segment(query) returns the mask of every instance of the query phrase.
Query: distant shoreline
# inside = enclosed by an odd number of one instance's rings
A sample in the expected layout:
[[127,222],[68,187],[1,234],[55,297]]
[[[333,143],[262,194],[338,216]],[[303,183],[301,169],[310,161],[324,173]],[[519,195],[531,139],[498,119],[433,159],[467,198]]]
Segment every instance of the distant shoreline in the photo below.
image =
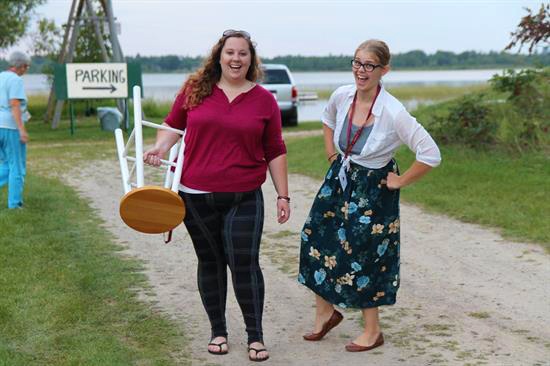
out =
[[[525,69],[534,68],[537,66],[531,65],[490,65],[466,67],[438,68],[425,68],[403,67],[394,67],[390,65],[392,71],[447,71],[470,70],[512,69]],[[147,74],[171,74],[192,73],[197,69],[182,69],[180,70],[172,70],[168,71],[160,70],[142,70],[142,73]],[[334,69],[326,70],[324,69],[312,70],[290,69],[294,72],[310,73],[325,72],[344,72],[351,71],[348,69]],[[28,74],[44,74],[44,72],[36,71],[33,72],[29,71]],[[544,67],[550,66],[549,64]]]
[[[443,71],[496,69],[546,67],[550,66],[550,52],[529,55],[500,52],[480,53],[473,51],[456,54],[451,52],[439,51],[433,54],[427,54],[421,51],[412,51],[407,53],[392,55],[390,65],[394,71]],[[326,72],[349,71],[351,67],[350,62],[352,55],[306,56],[293,55],[260,58],[264,64],[274,63],[287,65],[292,72]],[[143,73],[186,73],[193,72],[202,65],[203,57],[179,56],[180,55],[146,56],[137,55],[124,57],[127,63],[139,63]],[[52,68],[52,61],[43,57],[33,56],[29,73],[42,73]],[[8,66],[6,60],[0,59],[0,68],[4,69]],[[91,62],[102,62],[98,60]]]

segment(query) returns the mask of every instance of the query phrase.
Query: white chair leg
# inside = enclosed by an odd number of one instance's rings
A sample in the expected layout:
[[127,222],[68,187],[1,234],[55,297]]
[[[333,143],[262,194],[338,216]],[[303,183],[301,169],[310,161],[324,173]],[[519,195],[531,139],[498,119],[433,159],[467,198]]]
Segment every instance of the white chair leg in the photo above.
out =
[[115,137],[120,167],[124,193],[126,194],[131,190],[129,173],[127,160],[125,154],[125,147],[123,137],[122,130],[118,128],[115,131]]
[[183,165],[184,155],[184,149],[185,145],[182,140],[179,146],[178,158],[177,163],[175,170],[174,175],[172,182],[172,188],[171,186],[172,191],[177,193],[179,189],[179,185],[181,178]]
[[[165,176],[164,188],[170,189],[171,188],[174,174],[172,171],[172,167],[171,166],[167,166]],[[178,153],[178,149],[181,143],[181,140],[175,144],[170,150],[169,159],[168,159],[171,163],[175,159]]]
[[136,171],[137,187],[143,187],[144,183],[143,143],[142,126],[141,91],[139,86],[134,86],[133,90],[134,102],[134,127],[136,158],[135,165],[136,163]]

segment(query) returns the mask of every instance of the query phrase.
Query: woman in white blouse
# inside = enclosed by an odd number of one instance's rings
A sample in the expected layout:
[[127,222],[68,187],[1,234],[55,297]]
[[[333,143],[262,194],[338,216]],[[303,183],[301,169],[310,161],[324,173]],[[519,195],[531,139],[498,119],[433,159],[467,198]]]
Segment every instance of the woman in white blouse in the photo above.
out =
[[[369,40],[359,45],[351,62],[355,84],[338,88],[331,96],[322,117],[327,158],[331,165],[316,197],[301,234],[300,270],[297,280],[315,292],[316,302],[316,317],[313,331],[303,336],[306,341],[319,341],[344,318],[333,306],[362,309],[365,325],[364,332],[346,345],[345,350],[352,352],[366,351],[384,344],[378,316],[378,306],[394,304],[400,281],[399,274],[400,225],[399,218],[399,190],[421,178],[441,161],[439,149],[433,139],[397,99],[387,92],[381,84],[382,77],[389,72],[390,53],[387,44],[378,40]],[[393,156],[400,144],[406,144],[416,155],[416,160],[401,176]]]

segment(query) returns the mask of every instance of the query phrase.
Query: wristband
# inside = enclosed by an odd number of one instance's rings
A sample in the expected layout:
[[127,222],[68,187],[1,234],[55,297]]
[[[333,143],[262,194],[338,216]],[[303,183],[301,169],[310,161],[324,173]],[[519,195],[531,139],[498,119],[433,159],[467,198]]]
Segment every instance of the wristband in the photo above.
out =
[[330,162],[333,157],[339,154],[337,153],[339,152],[337,152],[333,154],[329,157],[328,158],[327,160]]
[[278,195],[277,200],[281,199],[286,201],[290,203],[290,197],[286,196],[279,196]]

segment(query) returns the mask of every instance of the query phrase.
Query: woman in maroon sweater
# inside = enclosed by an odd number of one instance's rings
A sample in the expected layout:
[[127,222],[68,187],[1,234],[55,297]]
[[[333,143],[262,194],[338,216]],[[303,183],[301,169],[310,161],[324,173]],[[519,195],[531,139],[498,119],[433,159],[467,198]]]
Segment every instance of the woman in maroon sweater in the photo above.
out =
[[[273,95],[255,82],[261,74],[255,48],[247,32],[227,30],[214,46],[203,67],[189,77],[181,89],[165,122],[169,126],[186,131],[184,156],[185,160],[180,187],[180,195],[186,204],[187,214],[184,222],[193,242],[198,259],[198,288],[213,331],[207,351],[214,354],[224,354],[228,352],[225,312],[227,285],[227,266],[231,269],[233,285],[246,324],[249,358],[253,361],[265,361],[269,356],[263,344],[262,322],[264,283],[258,259],[264,215],[263,199],[261,188],[268,168],[278,196],[276,204],[279,223],[287,222],[290,212],[288,190],[286,148],[282,139],[280,111]],[[178,134],[160,129],[154,147],[144,153],[144,162],[158,166],[160,161],[178,139]]]

